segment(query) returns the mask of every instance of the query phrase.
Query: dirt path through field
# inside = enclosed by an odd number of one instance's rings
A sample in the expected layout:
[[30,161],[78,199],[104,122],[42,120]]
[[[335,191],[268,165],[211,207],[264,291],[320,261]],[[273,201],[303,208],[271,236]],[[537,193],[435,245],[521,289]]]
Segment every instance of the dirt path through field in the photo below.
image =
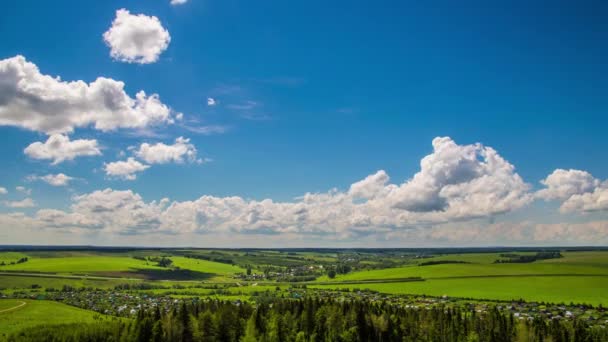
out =
[[2,310],[0,310],[0,314],[1,313],[17,309],[26,305],[26,302],[20,302],[22,303],[14,307]]

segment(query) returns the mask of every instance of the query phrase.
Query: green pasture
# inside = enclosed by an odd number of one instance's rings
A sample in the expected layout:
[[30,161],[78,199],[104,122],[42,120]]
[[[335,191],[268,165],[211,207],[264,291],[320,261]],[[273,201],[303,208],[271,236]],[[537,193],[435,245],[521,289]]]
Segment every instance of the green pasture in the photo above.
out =
[[[9,335],[20,330],[43,324],[48,325],[56,324],[79,323],[88,323],[109,318],[94,312],[66,305],[61,303],[49,301],[21,300],[4,299],[0,300],[0,340],[4,339]],[[13,307],[17,307],[16,309],[2,312],[1,311]]]
[[563,258],[550,259],[539,261],[539,263],[563,264],[582,265],[594,266],[599,267],[608,268],[608,252],[589,251],[591,252],[562,252]]
[[521,277],[495,277],[479,278],[431,279],[419,282],[385,283],[338,285],[308,285],[312,288],[334,289],[338,288],[361,289],[369,289],[389,294],[411,294],[435,296],[441,296],[446,295],[455,297],[502,300],[514,300],[523,299],[527,301],[540,301],[558,303],[585,303],[595,305],[608,305],[608,276],[523,276]]
[[170,257],[175,267],[179,267],[179,271],[157,266],[155,262],[137,259],[123,254],[114,255],[107,253],[94,253],[86,256],[83,252],[70,252],[66,254],[58,251],[58,256],[52,257],[52,254],[44,254],[32,253],[24,254],[9,252],[0,253],[1,258],[12,261],[24,256],[28,256],[28,261],[20,264],[0,266],[0,272],[46,273],[120,277],[130,277],[160,279],[209,279],[220,280],[239,272],[247,272],[242,268],[224,263],[174,256]]
[[0,271],[44,272],[49,273],[93,274],[103,272],[125,272],[149,269],[161,269],[152,263],[124,256],[107,256],[94,255],[90,256],[58,257],[47,257],[43,258],[30,256],[28,262],[12,265],[0,266]]
[[24,257],[27,257],[27,255],[23,253],[17,252],[0,252],[0,263],[3,262],[7,263],[14,262],[15,262]]
[[[415,265],[410,265],[402,267],[360,271],[336,276],[335,281],[371,280],[380,279],[393,279],[413,277],[421,277],[426,279],[464,277],[509,276],[560,275],[608,275],[608,252],[573,252],[565,254],[564,258],[546,260],[530,263],[509,263],[495,264],[486,262],[494,257],[486,254],[469,254],[440,256],[446,260],[459,260],[472,262],[476,259],[478,263],[462,264],[445,264],[421,266]],[[325,276],[318,279],[322,281],[331,281]],[[430,258],[422,260],[433,260]]]
[[[355,272],[343,275],[338,275],[333,281],[373,280],[382,279],[394,279],[414,277],[421,277],[426,279],[441,278],[468,277],[504,276],[539,275],[608,275],[608,269],[604,267],[590,266],[585,265],[579,266],[567,264],[551,263],[532,263],[530,264],[446,264],[423,266],[409,266],[394,268]],[[325,276],[318,279],[321,281],[331,281]]]
[[197,272],[210,274],[220,276],[228,276],[232,275],[236,273],[244,273],[247,271],[239,266],[222,263],[198,259],[182,257],[173,257],[169,258],[173,261],[173,266],[177,266],[181,269],[186,269]]
[[56,289],[60,289],[65,285],[71,286],[77,288],[84,287],[88,287],[104,289],[113,287],[118,284],[126,282],[124,280],[116,279],[70,279],[54,277],[35,276],[0,275],[0,289],[30,289],[32,286],[37,285],[44,289],[52,288]]

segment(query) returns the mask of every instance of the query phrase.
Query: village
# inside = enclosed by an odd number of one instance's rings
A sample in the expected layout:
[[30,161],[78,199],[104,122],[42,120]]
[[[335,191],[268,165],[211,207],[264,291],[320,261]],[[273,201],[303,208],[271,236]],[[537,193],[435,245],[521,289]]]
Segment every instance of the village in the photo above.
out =
[[[68,287],[48,292],[35,289],[28,291],[16,291],[9,294],[0,292],[0,298],[11,299],[53,300],[77,307],[116,317],[133,317],[140,311],[160,310],[166,312],[178,307],[184,302],[195,303],[199,301],[216,301],[229,300],[238,306],[243,300],[255,303],[278,299],[291,300],[299,300],[307,298],[332,299],[342,302],[347,301],[363,300],[373,303],[382,303],[412,310],[430,310],[434,308],[460,308],[472,314],[483,315],[493,309],[512,315],[513,319],[522,321],[540,319],[547,321],[572,320],[576,318],[586,321],[589,325],[604,328],[608,325],[608,310],[600,306],[568,304],[554,304],[519,301],[505,301],[473,300],[444,296],[438,297],[406,295],[388,295],[369,290],[330,290],[309,288],[305,285],[295,285],[284,289],[252,291],[247,295],[238,296],[239,292],[230,292],[225,290],[235,284],[226,285],[218,288],[208,295],[198,296],[188,296],[186,292],[180,292],[179,298],[166,294],[147,293],[136,290],[107,290],[84,288],[77,289]],[[191,289],[202,288],[191,286]]]

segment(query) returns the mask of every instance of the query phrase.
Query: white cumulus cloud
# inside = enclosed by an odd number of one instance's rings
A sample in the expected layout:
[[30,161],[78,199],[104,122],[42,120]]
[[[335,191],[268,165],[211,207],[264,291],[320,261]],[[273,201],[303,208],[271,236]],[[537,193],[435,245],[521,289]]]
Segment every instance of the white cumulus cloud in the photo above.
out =
[[561,205],[560,210],[563,212],[585,212],[604,211],[608,211],[608,182],[605,182],[593,190],[594,191],[581,194],[577,194],[573,195],[569,198]]
[[171,0],[170,3],[172,5],[181,5],[187,3],[188,0]]
[[70,140],[68,136],[59,134],[54,134],[48,137],[47,142],[35,142],[31,144],[24,149],[24,153],[29,157],[33,159],[44,160],[52,160],[52,164],[55,165],[68,160],[72,160],[78,157],[87,156],[94,156],[101,155],[101,151],[98,145],[97,140],[93,139],[86,139]]
[[31,181],[36,180],[40,180],[45,182],[49,184],[50,185],[58,187],[61,186],[65,186],[69,185],[69,182],[75,178],[66,175],[62,173],[57,173],[59,174],[49,174],[42,176],[38,176],[34,175],[27,178]]
[[144,64],[153,63],[157,61],[161,53],[167,49],[171,39],[169,32],[163,27],[160,21],[157,17],[140,14],[134,15],[125,9],[120,9],[116,11],[116,17],[111,26],[103,35],[103,39],[111,50],[110,53],[114,59],[125,62]]
[[[72,218],[78,222],[84,217],[94,222],[96,228],[131,234],[139,232],[179,233],[233,233],[323,235],[329,234],[342,237],[350,237],[381,233],[495,216],[517,209],[530,202],[533,196],[512,166],[492,149],[479,144],[459,145],[449,138],[438,138],[433,141],[433,152],[421,160],[421,170],[410,179],[399,185],[389,183],[389,176],[381,170],[351,185],[347,191],[332,189],[324,193],[307,193],[293,201],[277,202],[270,199],[251,200],[236,196],[220,197],[205,195],[191,201],[176,201],[146,202],[136,193],[108,189],[77,197],[70,210],[61,217],[61,224]],[[136,173],[150,167],[130,158],[126,161],[106,164],[107,174],[134,180]],[[156,157],[148,162],[178,161],[181,155],[185,159],[188,154],[153,153],[148,149],[143,149]],[[56,212],[51,217],[59,217]]]
[[108,131],[120,128],[143,128],[156,124],[173,122],[171,110],[161,102],[157,94],[148,95],[143,91],[139,91],[133,99],[124,91],[125,83],[101,76],[89,84],[83,81],[64,81],[60,78],[42,74],[36,65],[28,61],[22,56],[11,57],[0,61],[0,125],[14,126],[50,134],[71,132],[77,127],[93,126],[97,130]]
[[138,161],[131,157],[130,157],[125,161],[120,161],[108,163],[104,165],[104,169],[107,175],[109,176],[121,178],[128,180],[135,180],[137,175],[136,174],[145,170],[151,167],[142,163]]
[[0,187],[0,195],[7,194],[8,192],[6,188],[2,187]]
[[392,191],[388,196],[392,206],[409,212],[428,213],[450,213],[450,218],[485,216],[503,213],[519,208],[529,203],[532,199],[529,193],[529,187],[515,171],[514,166],[505,160],[493,149],[480,144],[464,145],[458,145],[448,137],[433,138],[433,153],[423,158],[420,163],[421,169],[413,178]]
[[4,205],[11,208],[28,208],[35,207],[36,205],[34,201],[30,198],[25,198],[25,199],[18,201],[6,201],[5,200]]
[[184,161],[195,162],[202,162],[202,160],[197,158],[197,150],[194,145],[190,143],[190,139],[180,137],[176,139],[174,144],[170,145],[162,143],[151,144],[145,143],[141,144],[139,148],[135,153],[136,156],[142,160],[150,164],[164,164],[172,162],[177,163],[183,163]]
[[207,105],[210,106],[215,106],[217,103],[215,99],[210,97],[208,98],[207,99]]
[[557,200],[562,201],[560,211],[564,213],[577,212],[582,213],[600,211],[608,211],[608,181],[601,182],[586,171],[557,169],[540,182],[547,187],[536,192],[537,197],[547,200]]
[[545,189],[539,190],[536,194],[538,197],[547,200],[565,200],[573,195],[591,192],[601,183],[589,173],[585,171],[570,169],[571,170],[557,169],[540,182],[547,187]]

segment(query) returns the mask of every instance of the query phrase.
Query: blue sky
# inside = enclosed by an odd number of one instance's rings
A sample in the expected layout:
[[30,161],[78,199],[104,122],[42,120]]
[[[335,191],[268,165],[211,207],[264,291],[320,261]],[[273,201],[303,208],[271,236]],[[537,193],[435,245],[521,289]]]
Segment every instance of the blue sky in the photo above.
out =
[[[481,232],[494,232],[497,224],[526,226],[518,240],[504,232],[473,244],[598,244],[596,237],[607,232],[608,173],[606,128],[608,124],[607,3],[599,1],[506,2],[468,1],[405,2],[321,1],[300,2],[191,0],[175,6],[168,0],[145,1],[104,1],[89,3],[70,1],[21,1],[4,4],[0,16],[0,60],[6,62],[18,55],[37,67],[40,74],[89,83],[101,76],[123,82],[126,95],[133,99],[140,90],[157,95],[170,112],[169,119],[136,127],[117,126],[103,131],[92,124],[76,124],[67,132],[30,127],[18,117],[30,107],[21,104],[30,97],[0,99],[0,187],[4,188],[0,236],[13,243],[97,243],[153,243],[156,236],[171,236],[171,244],[205,243],[212,234],[226,245],[248,243],[248,234],[272,238],[274,244],[315,245],[330,234],[329,244],[373,244],[383,246],[400,239],[431,245],[469,243],[443,238],[474,226]],[[465,147],[480,143],[497,151],[530,188],[517,190],[516,200],[504,195],[511,185],[501,183],[500,191],[483,198],[506,197],[514,205],[455,212],[462,199],[447,198],[437,187],[456,185],[432,178],[433,190],[411,186],[380,205],[386,210],[404,207],[402,221],[385,223],[380,212],[340,207],[335,215],[364,216],[372,222],[365,225],[312,219],[313,209],[307,207],[309,220],[293,225],[290,208],[251,209],[252,203],[266,199],[298,206],[304,193],[322,194],[333,188],[346,195],[351,185],[383,169],[391,178],[384,184],[406,185],[421,169],[421,158],[436,153],[438,162],[444,159],[431,142],[437,137],[450,137],[465,155]],[[196,218],[195,227],[185,231],[166,230],[168,209],[163,208],[148,222],[96,222],[92,228],[73,223],[75,214],[89,215],[73,207],[104,189],[137,195],[145,206],[164,198],[178,204],[209,195],[221,200],[235,195],[247,202],[230,222],[215,223],[199,206],[187,215]],[[111,55],[112,44],[103,37],[115,23],[118,9],[157,20],[171,37],[150,62],[142,63]],[[96,140],[100,152],[53,164],[53,159],[35,158],[23,150],[35,141],[43,143],[55,132],[76,140]],[[179,136],[189,140],[187,150],[196,149],[196,157],[153,162],[137,152],[142,144],[172,146]],[[131,175],[108,174],[107,165],[130,158],[149,167]],[[435,194],[424,217],[411,207],[409,191]],[[70,217],[49,225],[39,210],[54,209]],[[50,186],[41,177],[60,173],[72,178],[63,186]],[[566,173],[549,186],[540,183],[557,169],[578,170],[586,174]],[[123,50],[133,36],[117,37]],[[561,195],[535,195],[547,187]],[[29,197],[35,205],[10,205]],[[555,238],[532,239],[550,230]],[[0,72],[0,84],[15,81]],[[575,235],[591,236],[588,241],[573,239]],[[78,115],[73,101],[64,105]],[[237,217],[249,217],[242,227]],[[67,239],[65,230],[79,237]],[[45,120],[57,112],[42,113]],[[40,99],[45,109],[52,106]]]

